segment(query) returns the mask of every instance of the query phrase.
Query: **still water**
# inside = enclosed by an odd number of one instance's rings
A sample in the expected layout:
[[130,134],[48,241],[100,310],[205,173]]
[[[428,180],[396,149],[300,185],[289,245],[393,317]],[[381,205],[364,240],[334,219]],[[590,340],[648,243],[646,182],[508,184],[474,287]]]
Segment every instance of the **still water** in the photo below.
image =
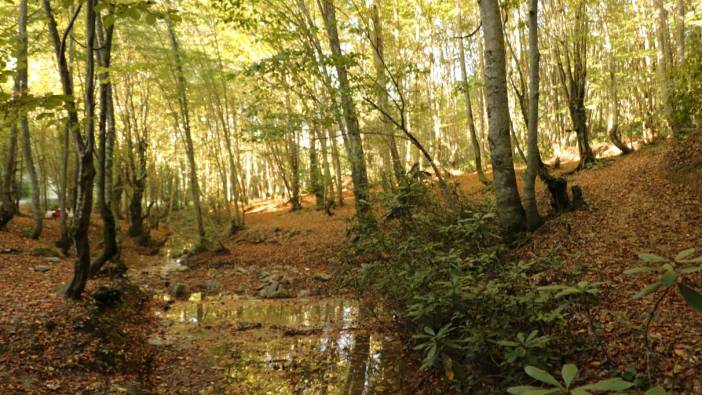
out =
[[242,299],[227,296],[207,297],[194,293],[188,301],[175,302],[170,310],[159,314],[170,323],[164,337],[174,342],[195,344],[206,354],[207,362],[221,371],[222,379],[214,390],[219,393],[274,394],[365,394],[402,393],[400,378],[405,371],[400,340],[378,329],[383,313],[352,299],[336,298],[289,299],[279,300]]

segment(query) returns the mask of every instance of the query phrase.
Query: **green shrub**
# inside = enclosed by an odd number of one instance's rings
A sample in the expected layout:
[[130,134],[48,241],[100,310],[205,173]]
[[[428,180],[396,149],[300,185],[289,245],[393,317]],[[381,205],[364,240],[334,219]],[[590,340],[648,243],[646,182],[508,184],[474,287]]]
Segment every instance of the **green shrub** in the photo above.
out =
[[557,257],[551,256],[529,262],[509,260],[507,254],[508,250],[499,235],[493,203],[476,203],[460,197],[450,206],[440,203],[421,177],[414,177],[386,202],[389,214],[378,232],[357,237],[348,258],[356,264],[349,266],[358,287],[380,293],[390,302],[393,312],[414,334],[415,349],[423,353],[423,367],[441,370],[450,379],[458,383],[466,383],[480,375],[490,375],[508,383],[523,377],[522,366],[532,364],[546,368],[561,358],[563,321],[577,311],[573,306],[589,299],[596,291],[596,284],[583,283],[554,292],[551,288],[541,289],[540,279],[554,276],[544,276],[544,270],[552,270]]

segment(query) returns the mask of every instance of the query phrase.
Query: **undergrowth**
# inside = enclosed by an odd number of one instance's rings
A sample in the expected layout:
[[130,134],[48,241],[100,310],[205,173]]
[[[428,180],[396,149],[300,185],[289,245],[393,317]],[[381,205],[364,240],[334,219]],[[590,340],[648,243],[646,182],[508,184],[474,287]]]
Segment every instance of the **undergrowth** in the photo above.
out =
[[359,289],[367,289],[382,295],[389,301],[394,313],[413,335],[415,349],[423,354],[423,368],[440,371],[460,390],[478,391],[477,382],[489,391],[491,386],[503,387],[524,379],[524,365],[532,365],[547,369],[557,366],[567,357],[565,343],[571,342],[564,324],[572,315],[583,315],[583,304],[591,303],[597,292],[597,284],[562,285],[554,286],[553,281],[570,280],[567,275],[558,272],[559,257],[555,254],[528,262],[510,259],[508,247],[499,235],[494,206],[492,202],[475,202],[459,196],[449,205],[438,200],[419,172],[410,172],[407,181],[393,194],[386,197],[387,216],[379,231],[357,237],[347,256],[349,273],[346,277]]

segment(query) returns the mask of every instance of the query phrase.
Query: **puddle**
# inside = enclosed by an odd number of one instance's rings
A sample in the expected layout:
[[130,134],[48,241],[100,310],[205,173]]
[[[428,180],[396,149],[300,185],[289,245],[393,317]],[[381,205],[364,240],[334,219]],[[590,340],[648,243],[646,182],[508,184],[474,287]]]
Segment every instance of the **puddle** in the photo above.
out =
[[354,300],[339,298],[270,300],[238,299],[234,297],[219,297],[207,298],[195,293],[190,301],[173,303],[171,310],[158,314],[171,323],[164,336],[174,345],[193,345],[201,350],[204,365],[220,374],[221,381],[209,389],[217,393],[248,394],[361,394],[398,393],[401,388],[400,379],[405,371],[400,340],[390,335],[379,333],[371,329],[379,314]]

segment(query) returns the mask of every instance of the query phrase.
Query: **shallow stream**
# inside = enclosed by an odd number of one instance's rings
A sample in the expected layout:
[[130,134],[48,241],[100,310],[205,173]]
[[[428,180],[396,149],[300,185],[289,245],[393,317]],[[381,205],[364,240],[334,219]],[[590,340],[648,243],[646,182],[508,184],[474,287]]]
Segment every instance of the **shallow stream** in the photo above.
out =
[[283,299],[279,300],[241,299],[234,296],[206,297],[198,293],[192,295],[188,301],[174,302],[168,311],[159,313],[168,329],[156,342],[198,348],[202,354],[203,364],[222,373],[221,379],[213,390],[218,393],[273,394],[369,394],[401,392],[401,378],[405,372],[401,342],[390,334],[383,334],[378,325],[384,314],[353,299],[336,298]]

